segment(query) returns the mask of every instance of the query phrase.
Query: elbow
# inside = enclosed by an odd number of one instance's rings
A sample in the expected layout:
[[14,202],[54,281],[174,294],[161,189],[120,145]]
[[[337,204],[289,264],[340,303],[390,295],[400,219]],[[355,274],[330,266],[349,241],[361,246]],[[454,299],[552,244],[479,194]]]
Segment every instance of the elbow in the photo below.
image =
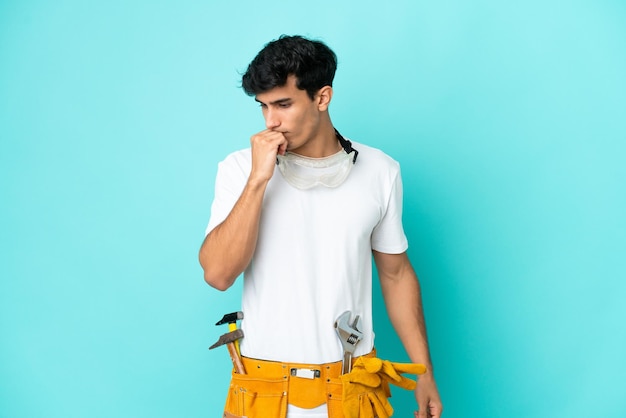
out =
[[199,256],[199,261],[204,273],[204,281],[210,286],[220,291],[225,291],[232,286],[237,278],[243,271],[238,265],[222,260],[219,256],[209,252],[203,246],[200,251]]
[[224,271],[217,266],[209,266],[203,265],[204,275],[204,281],[210,286],[220,291],[225,291],[232,286],[236,279],[238,275],[234,275],[231,273]]
[[224,277],[217,277],[207,273],[205,269],[204,278],[205,282],[210,286],[220,291],[225,291],[232,286],[234,281],[224,280]]

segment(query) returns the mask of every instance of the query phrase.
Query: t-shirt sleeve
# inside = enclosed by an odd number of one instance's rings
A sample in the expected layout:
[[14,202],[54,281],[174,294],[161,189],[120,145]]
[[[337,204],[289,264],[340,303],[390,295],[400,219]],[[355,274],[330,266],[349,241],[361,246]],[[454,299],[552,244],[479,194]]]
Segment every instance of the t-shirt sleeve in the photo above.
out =
[[211,207],[211,213],[208,225],[205,231],[205,236],[209,234],[213,229],[224,221],[230,213],[240,196],[247,180],[247,174],[244,168],[238,163],[238,159],[231,155],[218,164],[218,168],[215,183],[214,198]]
[[400,254],[407,250],[408,246],[408,241],[404,232],[402,221],[403,191],[401,175],[398,167],[393,178],[389,191],[386,209],[383,214],[382,218],[372,233],[371,244],[373,250],[384,253],[393,254]]

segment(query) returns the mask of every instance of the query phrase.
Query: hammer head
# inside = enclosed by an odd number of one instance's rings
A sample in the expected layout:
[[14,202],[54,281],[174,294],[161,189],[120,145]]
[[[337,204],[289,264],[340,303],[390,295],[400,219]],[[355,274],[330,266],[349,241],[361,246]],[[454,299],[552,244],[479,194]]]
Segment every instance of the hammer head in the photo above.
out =
[[338,317],[335,323],[335,328],[345,352],[353,353],[357,344],[363,339],[363,334],[360,330],[362,327],[361,317],[357,314],[354,321],[350,322],[351,316],[351,311],[346,311]]
[[243,338],[243,331],[240,329],[238,329],[227,333],[220,336],[217,342],[210,347],[209,348],[209,349],[213,349],[220,346],[231,343],[233,343],[238,340],[242,338]]
[[234,323],[238,320],[242,320],[244,316],[243,317],[243,312],[239,311],[238,312],[234,312],[230,313],[224,315],[222,319],[215,324],[216,326],[221,325],[228,323]]

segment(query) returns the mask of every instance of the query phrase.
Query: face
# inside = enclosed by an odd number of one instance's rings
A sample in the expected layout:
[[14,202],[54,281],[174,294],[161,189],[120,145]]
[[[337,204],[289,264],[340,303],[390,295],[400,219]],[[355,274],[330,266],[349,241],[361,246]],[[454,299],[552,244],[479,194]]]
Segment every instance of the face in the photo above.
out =
[[312,100],[306,91],[297,88],[295,76],[289,76],[285,85],[280,87],[276,87],[266,92],[256,95],[256,101],[260,103],[267,129],[283,133],[288,143],[287,150],[298,153],[298,149],[303,151],[315,141],[318,134],[322,114],[328,107],[324,105],[319,93]]

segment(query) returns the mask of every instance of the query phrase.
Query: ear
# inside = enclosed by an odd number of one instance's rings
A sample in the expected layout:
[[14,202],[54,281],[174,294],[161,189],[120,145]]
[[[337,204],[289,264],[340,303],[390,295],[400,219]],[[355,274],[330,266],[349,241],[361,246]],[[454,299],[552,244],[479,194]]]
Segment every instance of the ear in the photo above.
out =
[[326,111],[332,99],[333,91],[332,87],[327,85],[323,87],[319,90],[316,98],[317,102],[318,110],[321,111]]

